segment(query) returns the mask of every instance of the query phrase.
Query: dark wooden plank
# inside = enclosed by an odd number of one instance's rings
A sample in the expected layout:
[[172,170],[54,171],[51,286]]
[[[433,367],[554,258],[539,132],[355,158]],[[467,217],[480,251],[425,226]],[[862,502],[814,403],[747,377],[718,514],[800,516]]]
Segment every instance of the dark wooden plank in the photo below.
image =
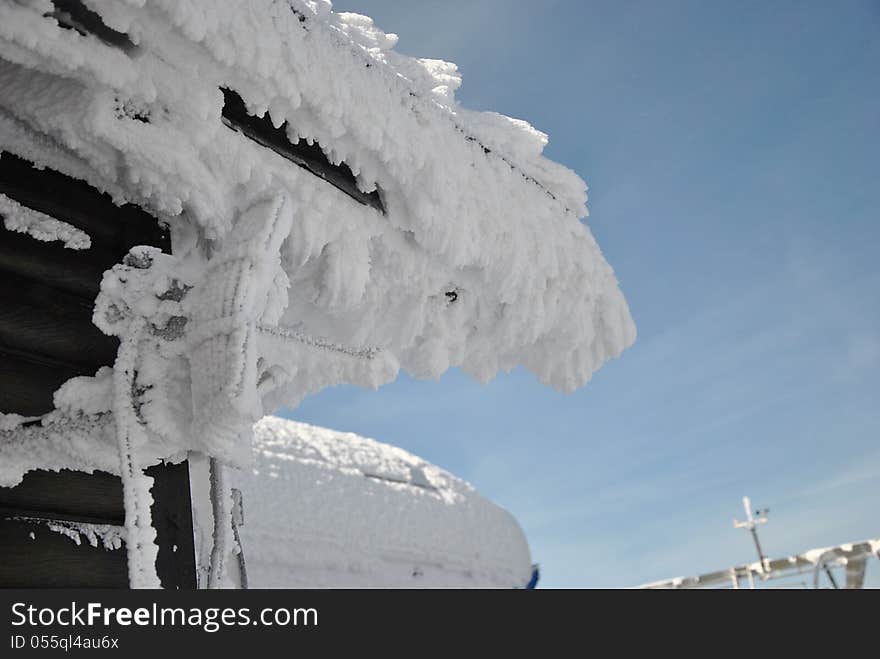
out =
[[41,522],[0,518],[0,587],[11,588],[73,588],[80,587],[103,588],[128,588],[128,576],[125,546],[111,551],[101,546],[93,547],[84,539],[79,546],[69,537],[51,530]]
[[25,234],[9,231],[0,225],[0,282],[9,273],[40,281],[53,288],[73,294],[93,302],[99,291],[103,272],[114,264],[120,261],[124,253],[120,254],[97,250],[93,247],[88,250],[68,250],[60,242],[40,242]]
[[[36,518],[98,524],[124,525],[124,507],[121,480],[116,476],[102,472],[91,474],[67,470],[58,472],[40,471],[29,472],[18,486],[11,488],[0,488],[0,518]],[[155,465],[145,471],[154,481],[151,491],[154,501],[151,511],[159,549],[156,566],[163,587],[171,589],[195,589],[197,584],[188,463]],[[2,552],[3,540],[0,536],[0,562],[6,558]],[[0,534],[15,531],[0,526]],[[41,544],[33,547],[33,551],[44,552]],[[8,584],[0,575],[0,587]],[[86,579],[83,583],[93,585]]]
[[[74,251],[5,230],[0,231],[0,411],[36,416],[52,410],[52,393],[71,376],[92,374],[102,365],[112,365],[116,352],[116,339],[102,335],[91,323],[92,307],[104,270],[117,263],[133,245],[149,244],[170,252],[169,234],[150,216],[134,206],[116,207],[109,198],[84,183],[49,170],[39,170],[23,160],[4,153],[0,159],[0,191],[23,204],[84,229],[94,239],[90,250]],[[124,549],[112,552],[80,545],[35,523],[7,519],[11,517],[42,517],[82,522],[124,524],[121,480],[109,474],[32,471],[17,488],[0,489],[0,515],[7,518],[0,526],[0,586],[128,586]],[[188,465],[184,464],[153,466],[148,473],[154,478],[152,510],[159,548],[157,570],[165,588],[196,588],[196,575]],[[28,538],[32,530],[40,541]]]
[[8,514],[13,510],[23,514],[86,522],[119,525],[124,524],[125,515],[121,481],[118,476],[99,471],[90,474],[69,470],[62,470],[58,472],[38,470],[27,473],[20,484],[12,488],[0,488],[0,510]]
[[0,348],[0,412],[20,414],[26,416],[35,416],[44,414],[54,409],[52,397],[54,391],[70,378],[80,375],[93,375],[94,371],[89,371],[78,365],[68,364],[55,360],[16,353],[7,349]]
[[54,289],[39,282],[8,274],[0,280],[0,347],[23,353],[56,359],[71,364],[81,365],[84,370],[94,373],[100,366],[114,363],[119,342],[117,338],[103,334],[92,322],[92,303],[83,299]]
[[113,29],[106,25],[99,14],[85,6],[81,0],[52,0],[55,9],[50,15],[58,21],[59,25],[65,28],[72,29],[84,35],[91,34],[110,46],[116,47],[126,51],[134,50],[135,46],[127,34]]
[[301,139],[294,143],[290,142],[287,135],[288,121],[279,127],[275,127],[268,112],[262,117],[257,117],[248,113],[245,102],[237,92],[222,87],[224,98],[222,117],[226,126],[243,134],[261,145],[274,151],[283,157],[326,181],[359,203],[372,207],[384,214],[385,209],[378,190],[368,193],[363,192],[358,188],[356,179],[346,162],[335,165],[330,162],[317,142],[310,145],[306,140]]
[[151,511],[153,524],[157,534],[158,555],[156,565],[157,573],[165,589],[193,589],[197,588],[193,525],[188,462],[176,464],[158,465],[146,470],[146,474],[154,478],[154,483],[151,491],[154,501]]
[[27,207],[68,223],[86,232],[91,238],[93,245],[116,252],[121,256],[132,246],[141,244],[158,246],[168,251],[170,246],[167,229],[162,228],[154,217],[132,204],[117,206],[109,195],[101,192],[84,181],[70,177],[49,168],[39,169],[31,163],[8,152],[3,152],[0,156],[0,192]]

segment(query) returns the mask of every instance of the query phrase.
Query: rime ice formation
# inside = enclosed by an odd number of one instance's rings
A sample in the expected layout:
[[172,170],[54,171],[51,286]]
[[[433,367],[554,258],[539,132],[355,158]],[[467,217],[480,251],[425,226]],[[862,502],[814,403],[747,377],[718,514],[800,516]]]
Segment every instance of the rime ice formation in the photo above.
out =
[[[148,486],[140,467],[192,449],[237,467],[249,461],[252,424],[261,416],[339,382],[375,387],[394,379],[400,367],[419,377],[436,377],[454,365],[483,380],[522,364],[544,383],[568,392],[586,383],[597,368],[633,343],[636,330],[616,280],[585,223],[586,186],[575,173],[541,156],[548,137],[521,120],[463,109],[454,98],[462,79],[452,63],[406,57],[393,51],[397,36],[382,32],[365,16],[333,12],[327,0],[236,0],[218,9],[214,0],[83,0],[104,25],[97,31],[70,24],[50,0],[0,2],[0,150],[83,180],[121,202],[137,203],[171,228],[173,255],[140,246],[105,274],[93,322],[123,342],[113,372],[65,384],[63,413],[81,424],[112,414],[125,485],[130,547],[151,545]],[[233,122],[223,108],[232,92],[269,128],[355,177],[347,193]],[[46,441],[60,432],[59,411],[44,420]],[[54,236],[68,242],[83,238],[54,228]],[[356,197],[369,192],[379,203],[360,204]],[[156,582],[145,567],[144,583]],[[28,220],[31,234],[43,228]]]
[[5,195],[0,194],[0,216],[2,216],[5,228],[9,230],[27,234],[38,240],[49,242],[54,241],[61,241],[66,248],[75,250],[88,249],[91,243],[89,236],[82,231],[65,222],[57,220],[42,213],[23,206]]
[[532,573],[529,549],[520,527],[510,514],[483,498],[469,484],[399,448],[361,437],[269,416],[254,426],[255,466],[236,475],[235,481],[243,493],[244,525],[240,528],[250,587],[524,587]]
[[[473,487],[453,475],[401,449],[368,438],[268,416],[254,426],[253,461],[250,468],[233,472],[227,485],[242,490],[244,517],[239,545],[231,529],[222,540],[228,547],[226,562],[235,565],[235,555],[243,548],[250,587],[522,587],[530,577],[530,553],[521,529],[512,516],[478,494]],[[13,430],[0,428],[0,486],[16,485],[31,468],[121,471],[111,414],[104,414],[58,425],[52,423]],[[56,523],[56,530],[77,541],[82,534],[90,544],[117,549],[121,528]]]
[[35,519],[30,521],[37,524],[43,524],[51,531],[64,535],[72,540],[76,545],[81,545],[84,539],[91,546],[97,548],[100,544],[104,549],[112,551],[122,547],[123,535],[121,527],[109,525],[94,524],[79,522],[52,522],[44,520]]

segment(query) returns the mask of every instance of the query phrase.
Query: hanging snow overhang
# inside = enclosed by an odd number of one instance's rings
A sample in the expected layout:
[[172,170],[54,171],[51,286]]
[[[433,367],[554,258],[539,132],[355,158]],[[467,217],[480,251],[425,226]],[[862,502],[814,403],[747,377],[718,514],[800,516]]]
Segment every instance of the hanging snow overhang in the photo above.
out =
[[211,0],[54,0],[22,0],[0,4],[0,149],[90,183],[119,201],[140,205],[172,228],[173,256],[143,251],[105,274],[94,323],[132,348],[116,365],[130,366],[137,415],[150,432],[236,463],[246,458],[246,438],[255,419],[322,387],[345,382],[375,387],[392,379],[400,366],[418,377],[436,377],[454,365],[483,380],[522,364],[543,382],[568,392],[584,384],[605,360],[616,356],[634,340],[635,328],[613,273],[585,224],[585,184],[572,172],[540,155],[547,137],[521,121],[460,108],[453,95],[461,80],[453,64],[405,57],[391,50],[397,37],[381,32],[364,16],[331,13],[329,2],[291,0],[226,2],[221,13]]

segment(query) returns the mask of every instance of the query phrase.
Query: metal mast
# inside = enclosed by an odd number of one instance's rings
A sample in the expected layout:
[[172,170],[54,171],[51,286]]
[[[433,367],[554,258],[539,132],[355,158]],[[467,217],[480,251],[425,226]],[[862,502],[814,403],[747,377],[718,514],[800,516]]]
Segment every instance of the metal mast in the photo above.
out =
[[733,523],[734,528],[747,528],[750,532],[754,542],[758,554],[762,572],[766,575],[769,573],[769,566],[760,543],[756,528],[758,524],[765,524],[768,520],[767,515],[770,509],[756,510],[753,516],[750,500],[748,496],[743,496],[743,504],[746,516],[746,520],[742,522],[735,519]]

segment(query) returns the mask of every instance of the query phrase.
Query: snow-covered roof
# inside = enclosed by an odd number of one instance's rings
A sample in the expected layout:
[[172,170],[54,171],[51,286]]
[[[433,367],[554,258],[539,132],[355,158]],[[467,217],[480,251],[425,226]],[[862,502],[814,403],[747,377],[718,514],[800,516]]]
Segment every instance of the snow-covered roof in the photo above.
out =
[[[239,529],[250,587],[524,587],[531,575],[529,546],[514,516],[478,494],[472,486],[453,475],[397,447],[355,435],[275,417],[265,417],[254,426],[254,443],[249,467],[231,473],[231,484],[243,492],[244,525]],[[25,427],[15,425],[16,419],[0,416],[0,487],[15,486],[29,469],[71,469],[119,474],[120,462],[111,415]],[[204,505],[201,491],[194,490],[194,506]]]
[[[325,0],[240,0],[219,6],[212,0],[54,0],[25,0],[0,5],[0,148],[85,181],[121,200],[140,204],[172,227],[173,256],[143,252],[105,276],[94,323],[132,345],[119,365],[137,375],[137,416],[164,437],[194,437],[194,447],[234,462],[245,454],[228,451],[229,439],[248,431],[258,417],[340,381],[375,387],[394,378],[400,366],[418,377],[436,377],[454,365],[483,380],[522,364],[547,384],[568,391],[584,384],[605,360],[616,356],[634,340],[636,330],[614,275],[586,225],[586,186],[575,173],[541,156],[547,137],[521,120],[463,109],[453,97],[462,80],[453,64],[404,56],[392,50],[397,37],[380,31],[368,17],[334,12]],[[345,164],[362,193],[381,203],[364,204],[255,138],[223,113],[231,93],[291,143],[318,144],[331,165]],[[74,3],[96,12],[99,29],[89,29],[64,11]]]
[[510,514],[479,495],[471,485],[402,449],[359,436],[268,416],[255,425],[255,465],[235,478],[243,494],[244,524],[240,530],[249,584],[251,588],[273,587],[524,587],[531,575],[529,548],[520,526]]

